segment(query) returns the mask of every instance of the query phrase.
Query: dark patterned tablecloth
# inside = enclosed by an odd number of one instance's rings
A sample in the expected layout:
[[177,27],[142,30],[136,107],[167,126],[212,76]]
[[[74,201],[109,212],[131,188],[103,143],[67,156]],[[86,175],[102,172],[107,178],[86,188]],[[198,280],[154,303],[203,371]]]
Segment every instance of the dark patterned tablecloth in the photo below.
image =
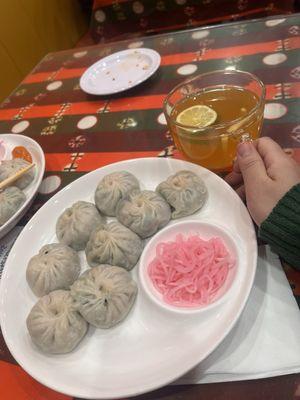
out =
[[[45,57],[0,107],[0,133],[18,133],[30,136],[41,144],[46,156],[46,173],[34,205],[12,234],[0,242],[1,263],[0,272],[3,265],[6,253],[18,232],[38,208],[56,192],[69,183],[87,172],[110,163],[131,158],[152,156],[167,157],[179,157],[168,132],[162,110],[162,102],[168,92],[185,78],[215,69],[236,68],[252,72],[265,82],[267,89],[267,101],[262,135],[270,136],[285,148],[296,159],[300,161],[300,21],[299,14],[274,18],[173,33],[102,46],[96,46],[50,54]],[[162,64],[157,73],[145,83],[127,92],[111,97],[100,98],[87,95],[80,90],[79,78],[85,69],[101,57],[126,48],[137,48],[142,46],[157,50],[162,55]],[[263,380],[231,383],[167,387],[151,394],[143,395],[141,399],[215,399],[285,399],[300,398],[300,374]],[[52,391],[39,384],[22,370],[12,358],[0,334],[0,398],[4,400],[25,400],[66,399],[69,397]],[[298,301],[300,293],[300,274],[286,266],[286,272]]]

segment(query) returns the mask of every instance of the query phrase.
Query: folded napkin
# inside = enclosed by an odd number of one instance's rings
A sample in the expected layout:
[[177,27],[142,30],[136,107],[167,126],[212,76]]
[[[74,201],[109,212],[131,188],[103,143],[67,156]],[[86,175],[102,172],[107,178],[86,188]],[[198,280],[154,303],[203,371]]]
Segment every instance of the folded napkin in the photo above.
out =
[[191,371],[175,382],[175,384],[191,384],[245,380],[270,377],[300,372],[300,312],[278,257],[266,246],[260,246],[259,253],[257,271],[253,288],[246,306],[237,324],[221,344],[210,356]]

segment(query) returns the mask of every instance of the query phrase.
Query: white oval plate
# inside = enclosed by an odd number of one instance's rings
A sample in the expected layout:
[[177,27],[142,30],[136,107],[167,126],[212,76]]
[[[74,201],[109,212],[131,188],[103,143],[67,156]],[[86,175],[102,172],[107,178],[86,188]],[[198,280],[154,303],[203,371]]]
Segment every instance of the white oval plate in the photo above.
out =
[[84,72],[80,79],[80,86],[82,90],[89,94],[98,95],[108,95],[124,91],[138,85],[148,79],[159,67],[161,59],[160,55],[155,50],[144,48],[138,49],[130,49],[118,52],[104,58],[95,63]]
[[12,229],[28,210],[37,192],[42,180],[44,174],[45,168],[45,159],[43,151],[38,143],[29,137],[17,134],[0,134],[0,139],[5,147],[6,151],[4,156],[0,161],[3,159],[12,159],[12,155],[11,153],[14,147],[19,146],[24,146],[28,150],[32,157],[33,163],[35,163],[35,175],[34,179],[30,184],[30,185],[23,190],[26,196],[26,201],[10,219],[4,224],[0,228],[0,239],[4,236]]
[[[1,314],[0,319],[3,335],[10,351],[20,365],[31,375],[43,384],[57,391],[76,397],[99,399],[111,399],[137,395],[158,388],[178,378],[195,366],[211,353],[227,335],[239,317],[244,307],[252,286],[256,268],[257,254],[257,246],[255,232],[250,217],[244,205],[238,196],[221,178],[209,171],[194,164],[179,160],[155,158],[143,158],[115,163],[94,171],[78,179],[55,195],[36,213],[23,230],[11,250],[4,269],[0,289]],[[73,352],[63,355],[46,355],[37,350],[30,340],[25,321],[30,310],[37,300],[26,283],[25,272],[28,261],[44,244],[56,241],[55,226],[56,220],[63,210],[77,200],[93,201],[93,195],[97,184],[104,175],[119,170],[126,170],[136,175],[142,184],[142,188],[154,189],[158,183],[177,171],[184,169],[193,171],[203,178],[208,188],[209,198],[203,209],[191,218],[214,223],[225,227],[235,241],[238,251],[239,267],[240,271],[234,288],[228,301],[212,312],[192,316],[180,316],[165,311],[150,301],[139,285],[139,291],[136,303],[125,321],[110,330],[95,329],[90,327],[87,335]],[[132,271],[133,277],[137,280],[138,264]],[[82,254],[85,269],[86,263]]]

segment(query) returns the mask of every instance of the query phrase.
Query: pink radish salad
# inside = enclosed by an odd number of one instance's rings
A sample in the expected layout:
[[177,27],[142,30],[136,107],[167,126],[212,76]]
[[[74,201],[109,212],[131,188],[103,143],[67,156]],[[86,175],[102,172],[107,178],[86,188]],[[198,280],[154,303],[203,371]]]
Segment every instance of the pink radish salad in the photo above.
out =
[[229,252],[221,238],[215,237],[205,240],[196,235],[192,235],[185,238],[181,234],[177,234],[175,241],[163,242],[158,244],[156,248],[156,256],[150,263],[148,267],[148,274],[154,286],[158,292],[162,294],[163,300],[168,304],[180,307],[193,307],[201,305],[207,305],[213,302],[226,280],[230,269],[235,267],[236,261],[234,257]]

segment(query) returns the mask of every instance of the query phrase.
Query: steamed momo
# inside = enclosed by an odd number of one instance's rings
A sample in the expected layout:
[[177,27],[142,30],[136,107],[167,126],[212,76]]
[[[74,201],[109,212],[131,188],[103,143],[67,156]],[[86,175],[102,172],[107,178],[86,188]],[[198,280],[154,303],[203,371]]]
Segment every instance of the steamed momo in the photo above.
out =
[[78,251],[84,249],[92,231],[98,226],[105,223],[105,219],[98,211],[94,204],[84,201],[78,201],[72,205],[72,207],[66,209],[59,217],[56,224],[56,234],[59,241],[69,246]]
[[[1,162],[0,169],[0,182],[13,175],[20,170],[29,165],[31,164],[27,162],[27,161],[21,158],[18,158],[9,160],[4,160]],[[19,188],[20,189],[24,189],[31,183],[34,178],[35,174],[34,168],[33,168],[27,172],[20,177],[20,178],[13,182],[13,185]]]
[[86,321],[98,328],[109,328],[115,325],[126,317],[132,306],[136,297],[137,291],[137,286],[128,272],[124,269],[119,267],[107,265],[100,265],[84,272],[81,276],[71,287],[71,295],[73,296],[77,308]]
[[74,301],[69,291],[61,290],[56,290],[43,297],[34,305],[29,314],[26,321],[28,330],[32,340],[39,349],[46,353],[57,354],[68,353],[74,349],[86,334],[88,327],[87,323],[82,316],[78,313],[74,307]]
[[136,177],[130,173],[125,171],[119,171],[106,175],[99,183],[96,189],[95,196],[95,202],[98,209],[104,214],[108,216],[116,216],[116,207],[119,201],[125,197],[131,190],[135,189],[139,189],[139,183]]
[[26,278],[29,285],[34,294],[39,297],[43,296],[54,290],[61,289],[68,289],[73,282],[77,279],[80,273],[80,261],[77,252],[65,245],[60,243],[44,245],[40,250],[39,253],[31,258],[28,264],[26,274]]
[[121,223],[129,228],[136,233],[142,238],[146,238],[152,235],[168,223],[171,217],[171,210],[169,204],[158,193],[148,190],[141,191],[135,190],[130,192],[127,197],[119,202],[117,208],[117,218]]
[[112,222],[93,231],[88,242],[85,250],[88,263],[92,268],[100,264],[108,264],[125,268],[127,271],[133,268],[137,262],[143,250],[143,243],[139,236],[118,222]]
[[17,187],[11,186],[6,188],[0,192],[0,226],[1,226],[12,217],[26,200],[26,195]]
[[174,209],[172,213],[172,218],[175,219],[193,214],[203,206],[207,198],[207,190],[203,181],[199,176],[192,172],[183,170],[169,177],[157,186],[156,191],[161,194],[164,198],[171,206]]

